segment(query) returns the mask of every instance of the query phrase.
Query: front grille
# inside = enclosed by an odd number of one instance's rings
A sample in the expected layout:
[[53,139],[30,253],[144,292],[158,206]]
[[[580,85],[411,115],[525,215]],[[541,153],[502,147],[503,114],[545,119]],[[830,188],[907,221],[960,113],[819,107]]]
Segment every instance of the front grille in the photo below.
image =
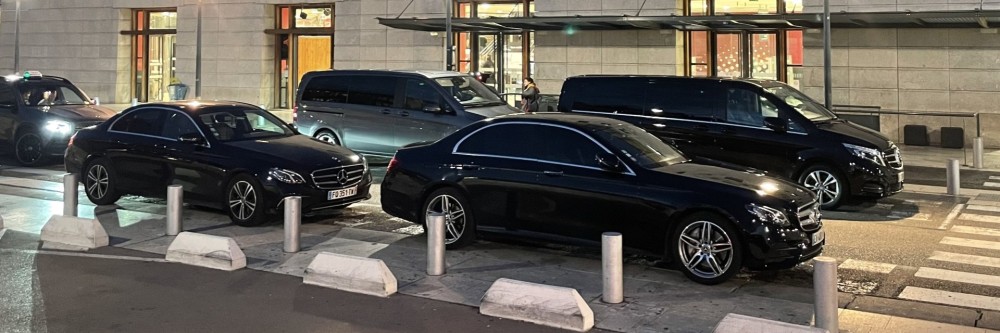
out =
[[892,144],[889,149],[884,152],[883,151],[884,159],[888,166],[895,169],[903,169],[903,163],[901,158],[901,154],[897,146]]
[[818,200],[814,202],[801,206],[798,209],[797,215],[799,223],[803,230],[808,231],[813,231],[819,229],[819,223],[821,216]]
[[[317,187],[321,189],[335,189],[354,185],[359,183],[364,175],[366,167],[364,164],[357,164],[355,165],[350,165],[316,170],[311,173],[312,180]],[[344,172],[342,176],[341,171]]]

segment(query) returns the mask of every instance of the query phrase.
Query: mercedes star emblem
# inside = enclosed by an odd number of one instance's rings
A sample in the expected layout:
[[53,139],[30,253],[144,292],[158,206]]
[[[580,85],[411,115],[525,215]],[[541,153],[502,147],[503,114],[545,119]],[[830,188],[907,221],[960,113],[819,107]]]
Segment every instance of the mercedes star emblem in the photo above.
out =
[[337,175],[337,179],[340,184],[343,185],[347,183],[348,179],[347,173],[346,170],[342,169],[341,169]]

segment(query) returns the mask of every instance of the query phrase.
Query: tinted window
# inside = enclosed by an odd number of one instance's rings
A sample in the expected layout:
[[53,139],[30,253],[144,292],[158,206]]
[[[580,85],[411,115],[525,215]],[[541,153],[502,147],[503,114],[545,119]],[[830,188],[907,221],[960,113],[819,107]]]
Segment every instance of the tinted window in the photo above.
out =
[[580,133],[565,128],[545,125],[513,124],[502,124],[489,127],[479,131],[465,139],[458,148],[458,152],[531,159],[585,166],[598,167],[595,156],[599,152],[604,151],[595,143]]
[[560,98],[568,98],[571,103],[568,105],[572,110],[640,115],[643,114],[643,102],[645,95],[645,86],[649,84],[647,79],[611,78],[604,79],[582,79],[569,81],[566,91],[571,95]]
[[394,107],[396,84],[398,79],[393,77],[377,76],[358,76],[352,78],[348,102],[352,104],[365,105],[383,107]]
[[615,150],[633,161],[646,168],[655,168],[685,161],[686,159],[680,152],[644,130],[629,124],[607,125],[594,131],[595,135],[601,138]]
[[16,98],[12,88],[11,88],[9,84],[5,82],[0,79],[0,105],[11,105],[15,104]]
[[233,141],[288,136],[294,134],[279,119],[264,110],[258,109],[230,109],[201,114],[198,118],[205,126],[209,128],[213,136],[220,141]]
[[65,82],[55,81],[23,81],[20,86],[21,94],[25,104],[30,106],[39,105],[75,105],[89,104],[88,100],[79,90]]
[[[730,123],[753,126],[763,126],[763,114],[762,102],[767,100],[753,92],[748,90],[736,88],[727,88],[726,121]],[[776,115],[775,111],[772,116]]]
[[149,109],[144,109],[131,112],[123,116],[115,122],[111,130],[139,134],[160,136],[162,123],[161,116],[165,113],[163,110]]
[[406,79],[405,91],[404,108],[412,110],[425,110],[425,108],[440,108],[442,101],[441,95],[427,82],[419,79]]
[[501,105],[505,104],[498,95],[480,82],[470,76],[465,75],[461,76],[435,78],[434,80],[452,96],[464,106],[470,107],[489,106]]
[[647,91],[647,106],[651,111],[651,115],[670,117],[703,120],[718,120],[718,101],[725,97],[720,95],[719,88],[712,85],[691,81],[681,82],[658,82]]
[[168,138],[177,138],[187,134],[196,134],[201,135],[196,126],[188,116],[177,112],[170,112],[167,116],[162,133],[162,136]]
[[350,78],[345,76],[318,76],[311,79],[303,89],[302,97],[302,101],[323,102],[346,103],[348,98]]

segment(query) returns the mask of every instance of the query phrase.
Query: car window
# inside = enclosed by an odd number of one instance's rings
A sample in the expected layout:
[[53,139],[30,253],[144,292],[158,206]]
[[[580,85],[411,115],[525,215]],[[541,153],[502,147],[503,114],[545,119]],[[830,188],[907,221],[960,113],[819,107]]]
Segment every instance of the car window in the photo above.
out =
[[735,88],[727,88],[726,121],[730,123],[753,126],[763,126],[763,108],[761,108],[761,104],[762,97],[751,91],[745,89]]
[[163,124],[161,118],[165,112],[158,109],[140,109],[126,114],[117,120],[110,130],[121,132],[146,135],[157,136],[161,136],[161,128]]
[[0,105],[14,105],[16,101],[15,93],[10,85],[1,79],[0,80]]
[[176,139],[188,134],[196,134],[201,135],[196,126],[188,116],[178,112],[170,112],[167,116],[161,136],[167,138]]
[[78,105],[89,104],[89,100],[78,90],[67,83],[57,81],[51,82],[24,81],[20,87],[22,98],[25,104],[30,106],[43,105]]
[[718,120],[718,102],[721,92],[713,85],[688,81],[682,82],[667,82],[659,81],[649,87],[646,93],[647,107],[653,116],[660,116],[698,120],[713,121]]
[[465,75],[460,76],[434,78],[434,81],[440,85],[446,92],[466,107],[478,107],[502,105],[506,104],[495,92],[471,76]]
[[308,81],[303,90],[301,101],[317,102],[347,103],[349,91],[350,76],[317,76]]
[[434,108],[442,108],[442,99],[441,94],[436,91],[428,82],[417,79],[406,79],[404,104],[403,107],[410,110],[424,111]]
[[198,118],[210,131],[215,139],[223,142],[232,141],[260,139],[289,136],[294,133],[278,119],[263,109],[228,109],[219,111],[201,114]]
[[611,149],[615,150],[622,155],[645,168],[656,168],[686,161],[685,157],[677,150],[651,134],[633,125],[627,124],[607,124],[596,126],[593,132],[597,137],[602,138],[605,143],[609,144]]
[[645,88],[649,83],[645,80],[626,78],[609,78],[607,79],[582,79],[569,81],[565,90],[569,93],[569,96],[560,97],[572,102],[568,105],[572,110],[566,111],[585,111],[622,114],[643,115],[643,101],[645,97]]
[[379,76],[358,76],[351,79],[350,91],[347,102],[353,104],[383,107],[394,107],[396,84],[399,80],[395,77]]
[[456,152],[528,159],[584,166],[597,168],[596,155],[604,150],[590,139],[576,131],[561,127],[542,124],[524,124],[514,123],[495,125],[482,129],[467,137],[456,148]]

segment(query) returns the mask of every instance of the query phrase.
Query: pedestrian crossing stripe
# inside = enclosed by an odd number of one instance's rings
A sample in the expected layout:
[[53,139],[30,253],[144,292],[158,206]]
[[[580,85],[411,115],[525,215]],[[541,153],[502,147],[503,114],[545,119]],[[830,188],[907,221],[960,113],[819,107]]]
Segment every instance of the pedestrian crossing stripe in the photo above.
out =
[[1000,237],[1000,230],[996,229],[976,227],[962,226],[955,226],[948,230],[954,232],[987,236],[991,236]]
[[981,240],[959,238],[953,237],[944,237],[940,242],[940,244],[966,247],[982,249],[993,250],[1000,250],[1000,242],[985,241]]
[[983,185],[987,187],[1000,187],[1000,183],[996,182],[984,182]]
[[965,209],[972,210],[984,211],[993,212],[1000,212],[1000,207],[996,206],[976,205],[968,205]]
[[977,222],[996,223],[1000,223],[1000,216],[985,215],[977,214],[966,213],[962,213],[958,218],[960,220],[973,221]]
[[851,270],[856,270],[877,273],[887,274],[897,267],[893,264],[892,264],[859,260],[847,259],[837,267],[840,269]]
[[953,292],[908,286],[903,289],[898,297],[902,299],[906,299],[925,302],[984,309],[995,310],[1000,310],[1000,298]]
[[990,275],[948,270],[933,268],[921,267],[915,274],[916,277],[946,281],[958,282],[988,286],[1000,287],[1000,276]]
[[1000,268],[1000,258],[989,257],[954,253],[938,251],[934,251],[929,259],[939,261],[955,263],[988,267]]

